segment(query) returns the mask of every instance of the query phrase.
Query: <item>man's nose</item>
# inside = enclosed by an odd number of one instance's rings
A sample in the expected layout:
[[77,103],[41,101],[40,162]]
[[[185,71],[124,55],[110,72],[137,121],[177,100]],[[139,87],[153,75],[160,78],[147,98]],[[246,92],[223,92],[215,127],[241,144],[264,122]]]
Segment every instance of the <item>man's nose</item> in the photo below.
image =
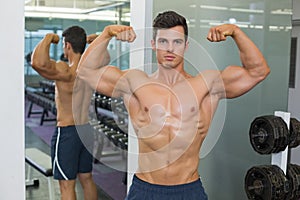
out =
[[174,51],[174,47],[173,43],[170,42],[167,47],[167,51],[169,52],[173,52]]

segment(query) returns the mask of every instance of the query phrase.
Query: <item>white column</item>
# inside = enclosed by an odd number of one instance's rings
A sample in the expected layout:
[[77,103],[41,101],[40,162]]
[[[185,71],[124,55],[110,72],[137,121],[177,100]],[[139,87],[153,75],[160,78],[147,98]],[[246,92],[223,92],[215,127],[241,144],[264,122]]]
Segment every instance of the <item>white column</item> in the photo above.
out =
[[[130,68],[136,68],[144,70],[147,72],[151,72],[151,66],[147,65],[151,62],[152,55],[151,54],[151,49],[149,49],[151,38],[152,32],[149,31],[152,24],[152,14],[153,0],[131,0],[130,5],[131,3],[131,20],[130,24],[136,32],[137,36],[136,40],[130,45]],[[127,184],[129,189],[131,184],[133,175],[137,168],[138,160],[138,143],[133,129],[130,122],[129,125],[129,130],[128,153],[128,180]]]
[[[288,145],[285,150],[278,153],[274,153],[272,154],[271,163],[272,165],[276,165],[280,167],[284,172],[285,174],[287,169],[288,155]],[[286,112],[279,111],[275,111],[275,114],[273,115],[280,117],[284,120],[287,125],[289,131],[290,119],[290,113]]]
[[0,183],[0,199],[21,200],[25,199],[25,179],[24,134],[24,1],[17,0],[1,1],[0,15],[1,33],[0,42],[1,46],[0,51],[1,81],[0,86],[1,96],[0,111],[1,109],[0,122],[1,127],[0,156],[1,160],[0,169],[1,178]]

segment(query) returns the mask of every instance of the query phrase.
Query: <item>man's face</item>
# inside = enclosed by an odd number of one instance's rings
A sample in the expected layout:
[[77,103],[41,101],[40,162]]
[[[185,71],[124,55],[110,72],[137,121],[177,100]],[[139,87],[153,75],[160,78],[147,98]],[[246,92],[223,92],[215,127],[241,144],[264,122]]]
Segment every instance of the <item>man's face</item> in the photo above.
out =
[[158,64],[162,65],[163,67],[170,68],[176,68],[178,65],[183,64],[184,58],[184,54],[187,47],[187,42],[185,41],[184,30],[182,26],[177,26],[167,29],[161,29],[157,30],[157,35],[154,42],[153,40],[152,43],[152,48],[156,53]]

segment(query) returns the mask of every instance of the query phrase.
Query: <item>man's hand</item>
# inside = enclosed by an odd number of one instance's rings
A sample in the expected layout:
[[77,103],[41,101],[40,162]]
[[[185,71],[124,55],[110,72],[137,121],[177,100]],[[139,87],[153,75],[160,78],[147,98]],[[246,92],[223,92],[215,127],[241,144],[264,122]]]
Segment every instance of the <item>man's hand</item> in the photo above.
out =
[[92,42],[99,36],[97,34],[91,34],[87,36],[87,42],[86,40],[87,44],[93,43]]
[[217,26],[210,28],[210,29],[207,36],[207,39],[212,42],[216,42],[225,41],[227,36],[229,36],[233,37],[234,35],[235,30],[239,28],[235,25],[231,24],[224,24],[222,25]]
[[107,26],[104,31],[110,37],[116,37],[117,40],[125,41],[129,42],[133,42],[135,40],[136,36],[135,32],[133,31],[132,27],[123,25],[109,25],[111,26]]
[[47,33],[45,37],[50,37],[51,39],[51,43],[56,44],[58,43],[60,39],[58,35],[54,33]]

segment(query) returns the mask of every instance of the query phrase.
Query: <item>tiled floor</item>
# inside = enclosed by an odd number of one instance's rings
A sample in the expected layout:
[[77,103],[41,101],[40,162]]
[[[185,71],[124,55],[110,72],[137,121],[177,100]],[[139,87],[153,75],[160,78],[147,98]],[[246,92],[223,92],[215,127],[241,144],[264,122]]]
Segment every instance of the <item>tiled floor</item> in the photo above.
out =
[[[27,175],[27,171],[30,167],[31,173],[31,178],[29,179],[36,178],[39,180],[39,187],[30,187],[26,188],[26,200],[49,200],[49,197],[48,182],[47,178],[27,164],[26,163],[25,170],[26,168],[26,173]],[[26,127],[25,130],[25,146],[26,148],[31,147],[35,147],[48,154],[50,153],[50,147],[31,131],[30,128]],[[101,188],[98,188],[98,199],[105,200],[114,200],[106,194]],[[57,181],[52,179],[52,177],[51,177],[54,186],[55,200],[60,200],[59,186]],[[77,199],[79,200],[83,200],[83,193],[79,182],[77,182],[76,187],[76,191]]]

